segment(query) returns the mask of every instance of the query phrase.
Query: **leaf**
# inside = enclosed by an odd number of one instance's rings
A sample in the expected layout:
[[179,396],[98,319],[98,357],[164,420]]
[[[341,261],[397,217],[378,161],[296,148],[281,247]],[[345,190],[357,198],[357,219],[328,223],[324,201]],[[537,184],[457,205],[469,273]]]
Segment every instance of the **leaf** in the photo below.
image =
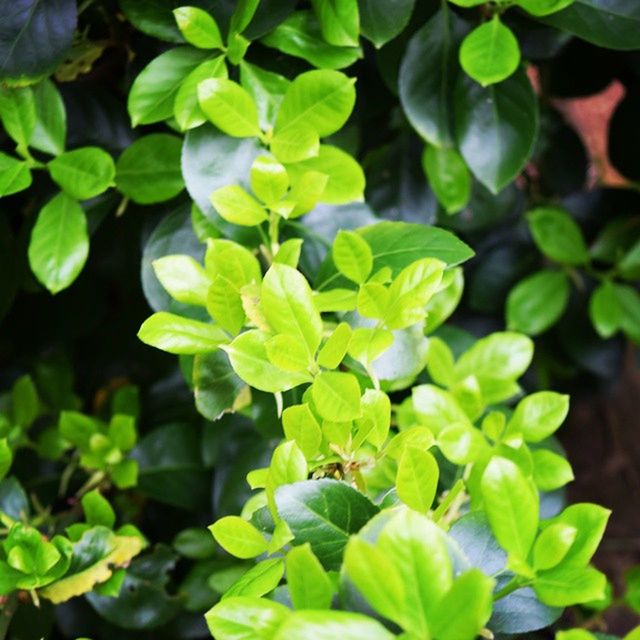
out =
[[511,182],[522,170],[532,153],[538,130],[538,107],[536,98],[530,83],[524,71],[520,69],[505,81],[485,88],[462,77],[456,88],[455,111],[455,127],[457,144],[464,159],[476,178],[494,194],[499,192]]
[[484,87],[503,81],[514,73],[520,64],[520,51],[518,42],[512,31],[502,23],[497,12],[492,19],[475,28],[463,41],[459,53],[460,63],[465,72]]
[[408,445],[404,450],[399,462],[396,480],[396,486],[398,497],[408,506],[421,513],[428,513],[434,500],[438,484],[439,474],[438,464],[432,454]]
[[143,124],[150,124],[168,119],[173,115],[176,95],[186,77],[204,62],[209,53],[189,47],[176,47],[162,54],[150,62],[135,79],[128,96],[127,106],[133,127]]
[[180,164],[182,142],[179,137],[167,134],[151,134],[138,139],[124,151],[118,159],[116,165],[116,186],[123,194],[139,204],[151,204],[168,200],[182,191],[185,185],[183,179]]
[[246,318],[245,311],[243,307],[242,297],[236,284],[220,274],[214,277],[213,281],[209,287],[206,299],[206,306],[209,313],[224,329],[233,335],[237,335],[245,324]]
[[2,36],[0,41],[0,80],[28,81],[52,72],[58,65],[71,46],[77,23],[77,6],[75,0],[55,0],[51,2],[42,2],[38,0],[24,0],[20,2],[3,6]]
[[67,131],[66,110],[61,96],[56,86],[50,80],[46,79],[32,87],[33,99],[36,117],[35,126],[29,142],[29,146],[53,155],[59,155],[64,151]]
[[589,315],[595,329],[602,338],[609,338],[619,330],[622,318],[622,312],[616,294],[615,286],[608,280],[599,285],[595,290],[590,298],[589,311]]
[[313,401],[318,412],[323,419],[333,422],[344,422],[356,419],[361,416],[360,397],[360,386],[356,377],[352,374],[341,372],[325,371],[317,375],[314,380],[311,389]]
[[28,87],[11,89],[0,87],[0,119],[5,130],[21,149],[27,148],[34,133],[36,125],[36,116],[34,95],[32,89]]
[[569,396],[549,391],[542,391],[530,395],[519,402],[507,426],[507,433],[522,434],[526,442],[542,442],[557,430],[564,421],[569,411]]
[[358,4],[360,16],[360,31],[362,35],[373,43],[378,49],[401,33],[409,22],[416,0],[400,0],[391,4],[382,0],[358,0]]
[[85,147],[63,153],[49,162],[47,166],[53,180],[69,195],[79,200],[86,200],[101,194],[112,185],[115,175],[115,165],[110,155],[98,147]]
[[32,176],[27,162],[19,160],[0,152],[0,197],[17,193],[26,189],[32,184]]
[[373,327],[359,327],[354,330],[349,343],[348,354],[353,358],[364,365],[368,369],[372,363],[385,353],[392,345],[394,341],[394,337],[391,331]]
[[391,405],[390,400],[387,394],[379,390],[371,389],[367,389],[361,399],[362,418],[356,419],[356,425],[358,429],[356,437],[354,438],[353,445],[354,450],[361,446],[364,441],[368,441],[375,447],[379,449],[383,446],[387,439],[389,433],[391,421]]
[[600,600],[605,596],[606,576],[592,567],[579,568],[560,566],[553,569],[539,573],[534,583],[533,587],[537,595],[544,604],[563,607]]
[[371,272],[373,264],[373,259],[370,247],[362,237],[353,231],[340,230],[334,242],[332,250],[332,256],[338,270],[349,279],[359,284],[365,282]]
[[527,220],[536,245],[546,256],[560,263],[574,265],[582,265],[589,261],[589,253],[580,228],[574,220],[564,210],[554,207],[539,207],[527,213]]
[[358,5],[350,0],[312,0],[312,5],[320,24],[322,34],[327,43],[337,46],[358,46],[359,30],[359,16]]
[[211,353],[195,355],[193,369],[193,377],[194,395],[196,406],[201,415],[210,420],[218,420],[224,412],[232,410],[237,399],[246,386],[234,371],[226,354],[220,350]]
[[262,38],[261,42],[286,54],[306,60],[316,67],[322,69],[337,69],[348,67],[361,57],[361,49],[354,47],[336,47],[327,43],[322,37],[319,25],[311,11],[296,11],[279,24],[267,36]]
[[[457,56],[458,48],[466,29],[465,23],[445,5],[412,37],[401,64],[398,82],[400,100],[405,113],[413,128],[428,142],[439,147],[451,145],[453,141],[454,85],[459,72]],[[388,3],[385,3],[385,15],[388,11]]]
[[395,636],[377,621],[361,614],[344,611],[331,611],[303,611],[294,613],[287,618],[274,637],[274,640],[306,640],[310,638],[317,640],[333,640],[337,638],[344,640],[360,640],[364,638],[368,640],[392,640]]
[[273,264],[265,276],[263,282],[261,294],[261,308],[270,326],[279,333],[283,333],[297,338],[305,344],[310,357],[314,355],[320,343],[322,334],[322,321],[319,313],[315,308],[310,287],[304,277],[297,270],[282,264]]
[[260,640],[272,640],[284,621],[291,613],[289,609],[280,603],[274,601],[245,596],[236,596],[222,600],[205,614],[207,625],[212,636],[218,640],[241,640],[242,638]]
[[285,371],[306,371],[311,366],[313,361],[309,356],[305,343],[298,339],[290,335],[284,334],[278,334],[268,340],[265,344],[267,355],[270,361],[277,367]]
[[288,190],[289,186],[289,177],[284,166],[278,162],[275,158],[264,155],[257,157],[251,168],[251,187],[254,194],[263,202],[267,204],[275,203],[284,197]]
[[242,559],[254,558],[264,553],[267,549],[267,542],[261,533],[251,524],[247,521],[237,516],[227,516],[218,520],[212,525],[209,528],[215,539],[221,547],[230,554]]
[[89,250],[89,242],[86,217],[84,212],[78,203],[66,194],[60,193],[49,201],[40,211],[31,235],[28,252],[30,266],[37,278],[51,293],[55,294],[68,287],[76,278],[85,264]]
[[542,18],[545,23],[573,34],[598,46],[618,50],[632,50],[640,48],[640,6],[633,0],[576,0],[564,10]]
[[468,418],[452,394],[433,385],[419,385],[412,388],[412,395],[413,407],[420,422],[429,428],[437,435],[447,426],[458,422],[467,423]]
[[615,293],[621,313],[620,325],[623,331],[627,334],[629,338],[637,343],[640,343],[640,294],[631,286],[615,284]]
[[164,288],[175,300],[187,304],[206,306],[208,292],[211,285],[211,279],[198,261],[187,255],[167,255],[153,261],[152,265],[156,276]]
[[258,598],[273,591],[279,584],[284,574],[284,561],[280,558],[271,558],[260,562],[246,572],[226,590],[222,598],[223,600],[231,597],[246,596],[250,596]]
[[269,337],[260,331],[253,330],[242,333],[229,345],[225,349],[235,372],[244,382],[257,389],[272,393],[282,392],[311,381],[311,375],[301,372],[286,372],[279,369],[272,364],[268,358],[265,344]]
[[283,76],[242,61],[240,65],[240,78],[242,86],[252,95],[258,110],[260,127],[265,130],[274,124],[276,114],[289,85],[290,81]]
[[538,449],[532,452],[533,466],[533,478],[536,485],[541,491],[554,491],[564,486],[575,479],[572,468],[569,462],[562,456],[546,449]]
[[10,447],[6,438],[0,438],[0,481],[6,476],[10,469],[13,461],[13,455],[11,447]]
[[112,529],[115,523],[116,517],[112,507],[106,499],[100,494],[99,490],[95,489],[82,496],[81,502],[85,517],[86,522],[92,526],[100,525]]
[[438,435],[438,445],[447,459],[459,465],[472,463],[479,459],[481,455],[487,451],[487,443],[480,431],[467,423],[460,422],[451,424],[442,429]]
[[486,511],[493,533],[504,550],[522,560],[526,559],[531,548],[538,528],[539,504],[537,493],[520,469],[512,461],[496,456],[491,459],[482,476],[481,489]]
[[326,479],[305,481],[279,487],[276,491],[275,497],[278,513],[282,519],[286,521],[295,537],[293,543],[298,546],[307,542],[326,570],[336,569],[340,567],[343,550],[351,534],[356,533],[378,512],[378,508],[360,493],[345,483]]
[[574,3],[574,0],[517,0],[517,4],[531,14],[538,17],[547,15],[561,10]]
[[317,356],[317,364],[328,369],[336,369],[346,355],[352,335],[352,331],[350,327],[346,322],[342,322],[336,327],[331,335],[320,350]]
[[308,460],[313,458],[318,452],[322,439],[322,435],[320,426],[307,404],[289,406],[282,412],[282,421],[284,433],[287,439],[294,440],[305,456]]
[[329,609],[333,598],[333,586],[327,574],[307,543],[293,548],[287,553],[286,558],[287,586],[295,609],[316,609],[320,610]]
[[266,211],[262,205],[239,185],[229,185],[220,188],[213,192],[210,197],[212,205],[222,218],[231,223],[244,226],[255,226],[267,220],[268,216]]
[[200,105],[207,118],[221,131],[232,137],[242,137],[259,136],[261,132],[258,121],[257,107],[250,94],[240,85],[230,80],[223,78],[213,78],[201,82],[198,86],[198,96]]
[[471,177],[466,165],[458,152],[453,149],[428,146],[422,156],[422,164],[429,183],[440,203],[445,209],[448,214],[456,213],[467,206],[471,193]]
[[139,339],[144,343],[170,353],[190,355],[215,351],[222,345],[228,343],[229,337],[219,326],[212,324],[194,320],[167,312],[157,312],[148,318],[142,325],[138,333]]
[[295,163],[318,156],[320,149],[320,143],[318,134],[313,127],[304,123],[298,123],[293,126],[289,127],[274,135],[271,140],[270,145],[270,150],[277,159],[285,163]]
[[544,269],[533,274],[522,280],[509,292],[506,305],[506,312],[507,326],[510,330],[519,331],[534,336],[544,332],[556,323],[564,312],[569,301],[570,285],[567,274],[559,270]]
[[577,534],[577,530],[572,526],[560,524],[556,524],[544,529],[538,537],[535,543],[533,551],[533,568],[537,570],[543,570],[552,568],[560,563],[573,543]]
[[191,44],[196,47],[204,49],[223,49],[223,43],[219,28],[214,18],[207,12],[197,7],[187,6],[177,8],[173,11],[178,27],[186,40]]

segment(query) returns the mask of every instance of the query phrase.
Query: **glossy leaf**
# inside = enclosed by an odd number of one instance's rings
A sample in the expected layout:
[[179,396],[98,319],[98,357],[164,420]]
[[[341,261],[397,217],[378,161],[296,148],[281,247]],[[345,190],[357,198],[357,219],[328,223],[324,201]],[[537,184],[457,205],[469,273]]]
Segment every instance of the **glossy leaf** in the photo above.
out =
[[287,583],[290,595],[295,609],[329,609],[333,596],[333,586],[327,574],[318,560],[313,553],[309,544],[294,547],[286,556]]
[[333,422],[344,422],[358,418],[361,414],[360,399],[360,388],[357,378],[350,373],[325,371],[317,375],[311,388],[313,400],[319,414],[326,420]]
[[363,36],[370,40],[378,49],[397,36],[407,25],[411,17],[415,2],[414,0],[403,0],[390,4],[381,0],[358,0],[358,4],[360,16],[360,30]]
[[574,220],[564,211],[558,208],[550,207],[542,207],[529,212],[527,218],[531,232],[538,248],[551,259],[564,264],[577,265],[583,264],[589,260],[589,253],[580,229]]
[[219,49],[223,47],[222,38],[217,24],[214,18],[208,13],[197,7],[185,6],[177,8],[173,12],[177,24],[182,34],[188,42],[196,47],[204,49]]
[[397,493],[401,500],[410,507],[421,513],[427,513],[430,509],[433,502],[438,484],[439,474],[439,469],[436,461],[432,454],[413,447],[407,446],[399,462],[396,483]]
[[87,147],[63,153],[48,163],[48,168],[52,178],[66,193],[79,200],[85,200],[96,196],[103,192],[112,185],[115,175],[115,166],[111,156],[98,147]]
[[267,543],[265,539],[253,525],[239,517],[235,516],[227,516],[217,521],[209,527],[211,532],[218,544],[231,554],[241,559],[252,558],[262,554],[267,550]]
[[471,194],[471,177],[466,165],[458,152],[453,149],[428,146],[422,157],[423,168],[431,187],[439,201],[449,214],[457,213],[467,205]]

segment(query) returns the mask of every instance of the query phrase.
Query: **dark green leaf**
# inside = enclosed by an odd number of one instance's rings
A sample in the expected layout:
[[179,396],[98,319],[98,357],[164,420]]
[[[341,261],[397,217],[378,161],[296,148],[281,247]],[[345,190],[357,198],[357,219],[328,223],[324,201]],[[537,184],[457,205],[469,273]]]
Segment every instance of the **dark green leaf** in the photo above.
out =
[[385,0],[358,0],[360,16],[360,30],[363,36],[372,42],[378,49],[400,34],[407,25],[413,11],[415,0],[400,0],[390,3]]
[[198,411],[209,420],[218,420],[224,412],[232,409],[237,398],[246,385],[233,370],[226,354],[222,350],[207,354],[200,354],[195,357],[193,369],[193,378],[195,401]]

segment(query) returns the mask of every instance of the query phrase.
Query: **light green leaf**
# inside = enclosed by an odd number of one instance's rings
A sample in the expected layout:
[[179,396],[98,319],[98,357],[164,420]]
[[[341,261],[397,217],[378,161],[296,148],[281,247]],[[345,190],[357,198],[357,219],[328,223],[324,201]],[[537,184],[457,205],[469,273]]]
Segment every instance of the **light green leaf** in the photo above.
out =
[[306,344],[298,338],[288,334],[278,334],[268,340],[265,344],[267,355],[270,361],[277,367],[285,371],[296,372],[306,371],[312,365],[312,360],[309,355]]
[[448,425],[438,433],[438,445],[447,459],[456,464],[462,465],[474,462],[480,458],[488,449],[486,441],[479,430],[467,423],[459,422]]
[[380,283],[376,282],[367,282],[360,287],[357,296],[357,308],[359,313],[364,317],[382,320],[386,317],[389,305],[389,291],[387,287]]
[[482,475],[481,489],[487,515],[493,532],[501,547],[521,560],[526,560],[536,535],[539,515],[539,502],[537,493],[530,480],[526,478],[517,465],[510,460],[497,456],[492,459]]
[[373,446],[379,449],[383,446],[389,433],[391,420],[391,404],[388,395],[382,391],[374,389],[367,389],[361,399],[362,418],[356,420],[357,433],[353,441],[353,447],[355,451],[366,441],[370,442]]
[[227,185],[218,189],[211,194],[210,199],[212,204],[221,217],[230,223],[245,226],[255,226],[262,223],[268,219],[268,214],[261,204],[239,185]]
[[40,411],[40,402],[35,384],[31,375],[23,375],[15,381],[11,389],[11,417],[14,423],[24,429],[30,427],[39,415]]
[[214,18],[207,12],[197,7],[187,6],[176,8],[173,12],[177,25],[185,39],[191,44],[196,47],[204,49],[219,49],[223,48],[223,43],[219,28]]
[[4,153],[0,152],[0,197],[17,193],[26,189],[32,184],[32,176],[27,162],[16,159]]
[[198,96],[201,108],[208,119],[225,134],[234,137],[248,137],[260,135],[257,107],[251,95],[240,85],[230,80],[223,78],[213,78],[201,82],[198,86]]
[[428,427],[433,433],[438,434],[448,425],[460,422],[468,424],[468,418],[452,394],[433,385],[419,385],[412,388],[412,401],[415,412],[421,423]]
[[336,327],[331,335],[319,351],[317,358],[318,365],[329,369],[333,369],[337,368],[345,356],[347,352],[352,335],[352,331],[350,326],[346,322],[342,322]]
[[149,317],[142,325],[138,333],[139,340],[149,345],[170,353],[190,355],[215,351],[222,345],[228,343],[229,337],[219,326],[187,318],[167,312],[158,312]]
[[373,266],[373,259],[371,249],[365,240],[358,234],[352,231],[340,230],[337,235],[332,248],[332,256],[335,264],[339,271],[348,278],[358,284],[364,283],[370,274]]
[[564,486],[573,480],[574,476],[572,468],[569,462],[561,455],[545,449],[537,449],[532,452],[533,464],[533,478],[536,485],[541,491],[553,491]]
[[251,170],[250,178],[252,191],[263,202],[267,204],[275,203],[285,196],[289,187],[289,177],[284,166],[278,162],[275,158],[263,155],[254,160]]
[[187,304],[206,306],[208,293],[212,280],[202,266],[193,258],[187,255],[168,255],[153,261],[152,265],[156,276],[164,288],[175,300]]
[[7,438],[0,438],[0,480],[4,478],[10,470],[12,463],[13,459],[13,455],[12,450],[8,443]]
[[273,264],[265,276],[263,281],[261,297],[261,308],[269,324],[276,332],[287,334],[299,339],[306,344],[310,357],[314,355],[320,343],[322,335],[322,320],[314,305],[311,289],[304,277],[297,270],[282,264]]
[[529,13],[535,16],[543,16],[555,13],[573,4],[574,0],[517,0],[517,4]]
[[292,126],[287,127],[273,136],[270,142],[270,149],[274,156],[283,163],[292,163],[301,161],[315,157],[319,154],[320,146],[320,140],[317,131],[311,126],[303,122],[299,122]]
[[286,561],[287,583],[291,599],[295,609],[313,609],[324,610],[330,608],[334,590],[330,579],[308,544],[308,543],[294,548],[286,554]]
[[607,583],[605,575],[591,567],[580,568],[576,567],[566,567],[562,564],[557,567],[548,571],[540,572],[535,581],[533,587],[540,601],[550,606],[563,607],[600,600],[605,597],[605,588]]
[[214,278],[219,275],[223,276],[239,290],[245,285],[254,283],[259,284],[262,279],[260,264],[251,251],[241,245],[226,239],[208,240],[205,256],[205,270]]
[[293,210],[284,217],[293,218],[298,217],[314,208],[319,201],[323,198],[330,178],[325,174],[317,171],[311,170],[298,174],[290,168],[295,165],[289,165],[290,172],[294,177],[293,184],[288,196],[290,202],[294,204]]
[[314,303],[319,312],[347,311],[354,310],[357,305],[357,292],[350,289],[343,289],[339,288],[328,291],[318,292],[314,292]]
[[520,62],[520,51],[518,42],[512,31],[501,22],[499,14],[495,13],[492,19],[479,26],[464,38],[460,49],[459,57],[462,68],[471,77],[482,85],[486,86],[500,82],[512,75],[518,67]]
[[242,61],[240,65],[240,77],[242,86],[251,94],[257,106],[261,129],[266,130],[273,125],[277,111],[284,95],[290,83],[288,79],[283,76]]
[[273,640],[307,640],[311,637],[315,640],[334,640],[338,638],[342,640],[393,640],[394,636],[381,623],[362,614],[343,611],[327,610],[329,611],[302,611],[293,613],[283,624],[279,629]]
[[560,263],[572,265],[581,265],[589,262],[589,253],[580,228],[567,212],[556,207],[541,207],[530,211],[527,215],[527,220],[536,245],[546,256]]
[[249,522],[237,516],[227,516],[220,519],[213,524],[209,528],[216,541],[223,549],[232,555],[242,559],[254,558],[266,552],[267,548],[267,541],[259,531]]
[[223,593],[222,600],[242,596],[250,596],[256,599],[273,591],[278,585],[283,577],[285,568],[284,561],[280,558],[271,558],[260,562],[246,572]]
[[30,266],[37,278],[51,293],[55,294],[68,287],[76,278],[85,264],[89,250],[89,240],[85,213],[78,203],[66,194],[60,193],[49,201],[40,211],[31,235],[28,252]]
[[106,499],[100,494],[99,490],[95,489],[82,496],[81,502],[86,522],[92,526],[101,525],[111,529],[114,527],[116,518],[114,510]]
[[358,4],[350,0],[312,0],[312,5],[320,24],[322,35],[327,42],[336,46],[358,46],[359,32],[359,17]]
[[333,422],[346,422],[361,417],[360,394],[360,388],[357,378],[352,374],[340,372],[325,371],[316,376],[311,388],[312,398],[317,411],[323,419]]
[[282,243],[274,256],[273,261],[275,263],[282,264],[296,269],[300,258],[303,240],[299,238],[292,238]]
[[616,293],[615,286],[608,280],[598,286],[591,296],[589,306],[589,314],[594,327],[598,333],[603,338],[609,338],[619,330],[622,318],[622,311]]
[[367,368],[393,345],[394,341],[394,336],[392,332],[385,329],[372,327],[361,327],[354,330],[349,343],[348,353],[351,357],[360,362]]
[[63,152],[65,148],[67,126],[65,105],[55,84],[50,79],[45,79],[32,87],[36,118],[35,126],[29,142],[29,146],[52,155],[57,155]]
[[444,340],[436,337],[429,338],[428,348],[427,371],[435,383],[446,388],[453,385],[455,381],[453,375],[455,363],[454,357],[451,350]]
[[115,165],[110,155],[98,147],[86,147],[63,153],[49,162],[47,166],[53,180],[69,195],[80,200],[85,200],[96,196],[103,192],[112,185],[115,175]]
[[233,335],[237,335],[244,325],[246,318],[241,296],[235,284],[222,275],[217,274],[210,285],[206,294],[206,307],[211,317],[227,331]]
[[283,411],[282,418],[283,429],[286,438],[295,441],[308,460],[313,458],[318,452],[322,439],[322,435],[320,426],[307,404],[289,406]]
[[439,202],[445,209],[448,214],[454,214],[465,208],[471,196],[471,176],[466,164],[458,152],[451,148],[428,146],[425,150],[422,157],[422,165],[430,185]]
[[559,523],[548,527],[541,532],[536,541],[533,550],[533,568],[536,570],[544,570],[552,568],[559,564],[566,555],[575,540],[578,531],[572,526]]
[[6,132],[17,144],[19,148],[24,149],[28,147],[36,126],[36,109],[33,91],[30,87],[16,88],[6,88],[0,87],[0,119]]
[[273,640],[275,634],[285,619],[291,614],[290,609],[275,601],[246,596],[237,596],[224,599],[217,604],[204,615],[212,637],[218,640]]
[[416,511],[423,513],[429,512],[436,493],[439,476],[438,464],[432,454],[408,445],[404,450],[399,462],[396,480],[396,487],[398,496],[403,502]]
[[508,424],[508,433],[521,433],[527,442],[540,442],[548,437],[557,430],[566,418],[569,408],[569,396],[549,391],[543,391],[529,395],[519,402]]

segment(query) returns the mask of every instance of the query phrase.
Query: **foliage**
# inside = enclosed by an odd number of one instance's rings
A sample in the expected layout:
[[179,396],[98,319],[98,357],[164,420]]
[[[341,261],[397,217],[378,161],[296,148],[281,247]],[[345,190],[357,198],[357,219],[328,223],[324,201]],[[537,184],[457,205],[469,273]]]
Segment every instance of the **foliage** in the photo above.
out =
[[[629,157],[637,89],[638,10],[636,0],[434,0],[195,1],[192,7],[173,2],[0,0],[0,119],[5,133],[0,154],[1,258],[8,277],[0,285],[0,316],[20,325],[25,296],[59,300],[79,369],[85,402],[75,393],[70,365],[50,354],[62,331],[35,333],[0,402],[0,638],[63,636],[190,638],[407,638],[465,640],[555,629],[566,606],[599,612],[612,601],[607,577],[591,564],[610,512],[592,503],[567,504],[564,489],[575,477],[556,435],[569,412],[569,396],[549,389],[550,383],[585,372],[612,378],[624,339],[640,343],[638,171]],[[610,122],[610,156],[625,181],[617,191],[587,188],[587,157],[578,137],[559,114],[559,98],[596,93],[614,78],[627,89]],[[118,301],[115,316],[100,316],[109,281],[118,292],[133,285],[142,237],[142,288],[152,314],[133,295]],[[626,580],[625,606],[638,611],[637,576],[633,569]],[[557,631],[558,640],[588,639],[589,631]],[[134,325],[140,341],[178,359],[133,343]],[[595,61],[595,72],[584,73],[582,57]],[[93,298],[73,298],[83,287]],[[478,313],[494,317],[481,327]]]

